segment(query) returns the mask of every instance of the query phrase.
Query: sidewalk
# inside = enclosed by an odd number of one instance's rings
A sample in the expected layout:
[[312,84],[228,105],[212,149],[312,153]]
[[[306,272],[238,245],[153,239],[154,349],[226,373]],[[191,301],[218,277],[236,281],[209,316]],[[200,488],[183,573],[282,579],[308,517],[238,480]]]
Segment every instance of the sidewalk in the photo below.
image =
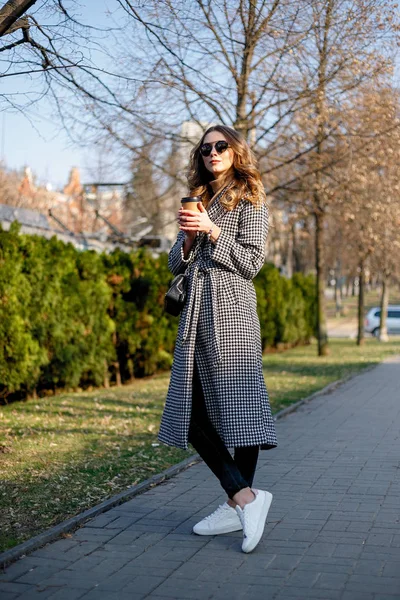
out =
[[263,539],[251,555],[240,553],[241,533],[202,538],[191,534],[192,525],[214,509],[224,498],[218,483],[201,462],[170,480],[95,518],[68,538],[50,544],[11,565],[0,578],[0,600],[44,598],[66,600],[207,599],[223,600],[248,599],[310,600],[393,600],[400,597],[400,361],[398,356],[345,383],[329,394],[317,397],[277,423],[279,448],[261,454],[254,486],[270,490],[274,497]]

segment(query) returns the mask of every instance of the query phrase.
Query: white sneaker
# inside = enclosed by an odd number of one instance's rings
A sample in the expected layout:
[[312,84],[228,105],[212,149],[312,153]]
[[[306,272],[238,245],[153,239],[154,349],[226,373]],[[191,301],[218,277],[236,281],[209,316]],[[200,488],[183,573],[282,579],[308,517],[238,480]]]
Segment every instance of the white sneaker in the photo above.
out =
[[198,535],[216,535],[242,530],[242,525],[240,519],[234,508],[233,508],[226,502],[221,505],[211,514],[202,520],[193,527],[193,532]]
[[245,505],[243,509],[236,505],[236,511],[242,524],[243,530],[243,538],[242,551],[249,554],[258,544],[262,536],[264,529],[268,512],[273,498],[272,494],[266,491],[258,490],[252,490],[255,495],[255,499],[251,502]]

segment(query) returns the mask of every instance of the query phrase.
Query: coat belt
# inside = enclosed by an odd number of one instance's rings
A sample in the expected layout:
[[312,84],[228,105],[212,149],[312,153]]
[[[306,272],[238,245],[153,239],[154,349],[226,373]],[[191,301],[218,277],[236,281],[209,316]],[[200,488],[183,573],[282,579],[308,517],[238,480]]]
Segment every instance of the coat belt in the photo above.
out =
[[197,332],[197,326],[205,278],[210,277],[211,296],[212,300],[211,305],[208,309],[211,315],[211,326],[207,332],[208,344],[212,352],[214,358],[213,363],[217,364],[221,362],[219,327],[218,296],[218,283],[220,270],[216,268],[206,266],[199,264],[195,264],[191,270],[191,278],[190,295],[186,312],[186,318],[183,330],[182,339],[182,344],[188,343],[190,336],[190,332]]

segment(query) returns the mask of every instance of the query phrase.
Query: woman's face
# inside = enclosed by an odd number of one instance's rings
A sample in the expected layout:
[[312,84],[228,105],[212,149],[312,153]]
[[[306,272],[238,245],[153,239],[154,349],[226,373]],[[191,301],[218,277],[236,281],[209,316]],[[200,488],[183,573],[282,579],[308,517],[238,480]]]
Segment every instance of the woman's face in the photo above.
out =
[[212,148],[211,153],[207,156],[202,156],[206,169],[213,174],[215,179],[225,176],[232,169],[234,154],[232,148],[228,148],[220,154],[217,151],[214,144],[219,141],[228,141],[222,133],[217,131],[212,131],[206,135],[203,141],[203,144],[211,144]]

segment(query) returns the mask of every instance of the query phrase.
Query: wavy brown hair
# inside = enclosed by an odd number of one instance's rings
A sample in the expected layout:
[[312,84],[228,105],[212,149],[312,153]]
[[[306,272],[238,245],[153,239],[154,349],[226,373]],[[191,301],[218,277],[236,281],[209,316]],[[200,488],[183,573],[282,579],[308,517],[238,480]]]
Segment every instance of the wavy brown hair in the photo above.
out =
[[266,201],[265,192],[257,166],[257,161],[254,154],[243,136],[232,128],[222,125],[216,125],[207,129],[191,153],[187,178],[191,196],[201,196],[205,208],[213,195],[208,184],[213,178],[213,174],[206,169],[200,149],[207,134],[216,131],[223,134],[233,151],[234,185],[227,190],[219,202],[228,210],[233,210],[241,199],[246,199],[256,206],[259,206]]

